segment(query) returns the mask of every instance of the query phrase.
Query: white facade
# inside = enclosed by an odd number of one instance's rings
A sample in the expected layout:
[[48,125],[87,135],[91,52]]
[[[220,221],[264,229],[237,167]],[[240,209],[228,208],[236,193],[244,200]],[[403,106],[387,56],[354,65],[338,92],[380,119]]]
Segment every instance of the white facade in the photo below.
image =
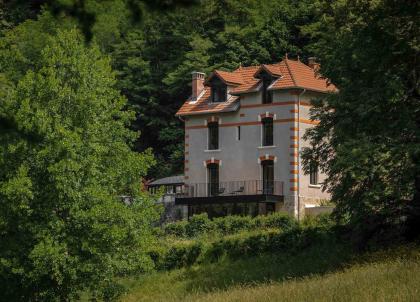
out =
[[[208,176],[207,163],[216,161],[219,165],[219,182],[262,180],[262,171],[261,160],[265,158],[274,160],[274,180],[282,182],[284,199],[276,204],[276,211],[286,211],[298,218],[303,217],[305,205],[317,204],[324,199],[329,199],[329,194],[321,191],[321,185],[310,185],[310,176],[303,172],[299,150],[308,145],[302,138],[306,129],[313,126],[314,122],[309,120],[310,99],[322,97],[322,94],[302,89],[273,90],[273,99],[271,104],[262,104],[262,92],[255,92],[242,94],[239,101],[240,105],[238,111],[220,113],[191,115],[184,117],[185,125],[185,185],[192,185],[199,183],[208,183]],[[262,146],[262,124],[260,119],[265,116],[273,116],[273,146]],[[208,130],[207,123],[212,120],[219,122],[219,148],[215,150],[208,150]],[[322,183],[324,176],[320,173],[318,182]],[[240,140],[237,134],[240,130]]]

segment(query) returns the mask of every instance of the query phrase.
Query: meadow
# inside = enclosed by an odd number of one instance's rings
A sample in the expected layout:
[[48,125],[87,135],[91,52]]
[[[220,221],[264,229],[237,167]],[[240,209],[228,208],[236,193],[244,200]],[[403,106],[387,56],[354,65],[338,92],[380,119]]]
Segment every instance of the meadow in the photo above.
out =
[[156,264],[156,271],[148,274],[121,278],[119,283],[125,287],[125,293],[119,299],[124,302],[139,301],[320,301],[419,301],[420,267],[420,246],[413,244],[398,244],[384,248],[383,246],[370,246],[363,250],[357,250],[352,242],[349,230],[337,225],[327,216],[308,219],[300,224],[282,215],[252,219],[248,217],[232,217],[211,221],[201,215],[189,221],[163,227],[160,243],[152,251]]

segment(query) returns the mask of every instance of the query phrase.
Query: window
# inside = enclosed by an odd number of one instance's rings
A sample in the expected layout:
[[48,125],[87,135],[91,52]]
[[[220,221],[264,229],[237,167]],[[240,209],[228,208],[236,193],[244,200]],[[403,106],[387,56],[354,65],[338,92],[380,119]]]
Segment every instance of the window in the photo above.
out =
[[316,163],[312,163],[310,166],[310,184],[313,185],[318,185],[318,165]]
[[237,126],[237,140],[240,141],[241,137],[241,127],[239,126]]
[[207,165],[208,175],[208,195],[211,196],[215,196],[219,195],[219,165],[215,163],[213,163]]
[[272,79],[270,78],[263,78],[262,83],[262,103],[265,104],[272,103],[273,99],[273,93],[270,89],[269,91],[268,88],[270,85],[272,81]]
[[212,123],[208,123],[208,150],[217,150],[219,147],[219,131],[218,122],[210,122]]
[[211,96],[212,102],[225,102],[227,98],[227,86],[223,82],[216,78],[212,82],[211,92]]
[[263,182],[263,194],[273,194],[274,184],[274,161],[272,160],[264,160],[266,161],[262,161],[261,166],[262,164]]
[[262,145],[265,146],[272,146],[273,144],[273,119],[271,118],[263,118],[262,121]]

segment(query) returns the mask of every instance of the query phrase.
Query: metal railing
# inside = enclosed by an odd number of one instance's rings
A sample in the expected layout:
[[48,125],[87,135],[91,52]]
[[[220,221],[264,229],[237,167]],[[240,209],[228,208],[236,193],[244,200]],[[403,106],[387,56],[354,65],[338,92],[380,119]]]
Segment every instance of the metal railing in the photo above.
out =
[[182,193],[177,194],[177,198],[205,197],[224,196],[247,195],[276,195],[280,196],[283,195],[283,182],[279,181],[246,180],[244,181],[233,181],[213,183],[194,183],[186,184]]

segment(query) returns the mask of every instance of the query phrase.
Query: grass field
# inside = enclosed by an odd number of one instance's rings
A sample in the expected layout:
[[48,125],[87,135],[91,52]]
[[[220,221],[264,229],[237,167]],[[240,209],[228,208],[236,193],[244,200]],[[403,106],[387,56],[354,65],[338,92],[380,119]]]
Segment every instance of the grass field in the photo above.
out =
[[358,255],[350,254],[347,245],[334,245],[329,247],[321,246],[314,247],[293,255],[265,255],[233,261],[225,260],[218,263],[197,265],[190,268],[157,273],[137,279],[124,280],[124,284],[129,288],[129,292],[120,299],[125,302],[142,301],[246,301],[420,301],[420,248],[412,246],[395,248],[387,251],[370,254]]

